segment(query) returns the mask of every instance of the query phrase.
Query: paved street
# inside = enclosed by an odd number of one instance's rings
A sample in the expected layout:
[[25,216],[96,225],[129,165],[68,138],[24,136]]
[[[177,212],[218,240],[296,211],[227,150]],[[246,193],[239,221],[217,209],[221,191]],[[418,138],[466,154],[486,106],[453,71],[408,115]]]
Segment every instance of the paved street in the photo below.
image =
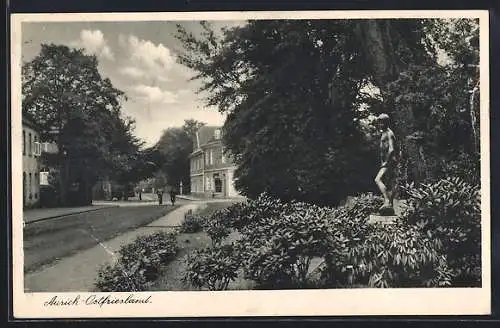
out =
[[39,269],[42,265],[48,265],[64,257],[94,246],[104,240],[108,240],[126,232],[148,224],[165,215],[176,208],[169,205],[163,206],[153,204],[149,206],[121,207],[120,206],[108,207],[97,210],[74,214],[57,218],[31,222],[26,225],[23,232],[24,266],[24,271],[31,271]]
[[168,230],[182,222],[185,213],[190,210],[195,210],[202,206],[201,202],[183,205],[183,206],[152,222],[147,225],[122,234],[114,238],[106,240],[99,240],[99,244],[91,248],[79,252],[71,256],[65,257],[56,262],[37,271],[25,274],[24,286],[26,292],[85,292],[94,290],[94,282],[97,276],[97,272],[100,267],[115,260],[115,253],[119,250],[121,246],[130,243],[140,235],[152,233],[159,230]]
[[42,208],[38,209],[26,210],[23,213],[24,222],[28,223],[39,220],[56,217],[64,216],[79,213],[91,211],[98,210],[112,206],[117,206],[112,204],[103,204],[99,205],[94,205],[79,207],[72,207],[50,208]]

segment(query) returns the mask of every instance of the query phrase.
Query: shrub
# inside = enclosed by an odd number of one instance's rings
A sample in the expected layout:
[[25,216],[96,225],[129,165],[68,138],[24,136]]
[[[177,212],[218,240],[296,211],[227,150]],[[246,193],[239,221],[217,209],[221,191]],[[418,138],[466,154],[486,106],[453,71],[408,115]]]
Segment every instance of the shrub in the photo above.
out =
[[[407,211],[391,225],[368,224],[367,218],[382,205],[382,198],[368,194],[355,197],[347,204],[336,208],[330,208],[292,201],[286,203],[263,194],[257,198],[215,213],[206,229],[212,239],[214,247],[194,254],[190,261],[190,277],[185,279],[198,286],[210,286],[207,288],[227,288],[226,280],[236,272],[235,262],[240,264],[246,278],[256,282],[258,288],[324,288],[347,287],[436,287],[470,285],[480,281],[480,217],[478,188],[456,178],[450,178],[431,184],[405,188],[409,197]],[[241,238],[223,252],[221,242],[228,235],[231,227],[241,232]],[[324,262],[319,276],[311,274],[310,265],[313,258],[322,258]]]
[[421,226],[424,233],[443,242],[439,250],[447,256],[448,264],[452,270],[455,277],[455,283],[461,283],[470,284],[470,282],[480,283],[481,275],[480,269],[481,265],[480,259],[481,249],[481,220],[479,187],[468,183],[460,178],[449,177],[431,184],[423,184],[417,187],[413,186],[406,186],[409,197],[409,207],[404,216],[408,223]]
[[104,292],[111,291],[117,292],[124,291],[138,291],[145,290],[149,284],[155,280],[158,276],[160,266],[167,263],[173,259],[178,250],[176,237],[176,233],[158,232],[150,235],[140,236],[132,243],[124,246],[118,252],[119,256],[115,265],[107,265],[98,271],[98,277],[96,281],[96,286],[99,290]]
[[230,218],[228,215],[227,210],[223,209],[224,210],[219,210],[212,214],[207,220],[205,226],[205,230],[211,239],[213,245],[221,243],[230,233],[230,223],[228,222]]
[[235,203],[225,208],[216,210],[207,219],[205,223],[205,230],[211,239],[213,244],[219,244],[229,235],[232,229],[238,230],[247,225],[250,221],[248,213],[251,213],[248,209],[248,203]]
[[235,280],[240,266],[240,261],[232,245],[216,245],[212,247],[193,251],[186,259],[186,268],[182,279],[184,283],[188,283],[197,288],[207,288],[212,291],[221,290],[226,290],[230,282]]
[[113,265],[107,265],[99,269],[97,280],[95,284],[99,291],[104,292],[119,292],[142,291],[146,290],[148,283],[144,276],[134,268],[125,269],[119,261]]
[[260,288],[289,288],[309,286],[311,282],[308,275],[311,261],[314,257],[321,257],[330,252],[338,240],[334,238],[334,234],[328,220],[329,209],[298,202],[284,203],[262,197],[250,205],[255,211],[252,216],[255,221],[242,229],[242,238],[237,242],[237,246],[244,259],[244,269],[246,277],[257,282]]
[[399,219],[392,225],[371,225],[372,229],[362,238],[347,241],[345,251],[336,253],[336,258],[327,257],[326,265],[323,272],[324,284],[329,287],[358,285],[373,287],[437,287],[450,285],[451,276],[447,266],[446,258],[438,251],[440,241],[429,237],[421,231],[419,227],[408,225]]
[[204,225],[204,218],[198,215],[194,214],[186,214],[180,228],[180,232],[187,233],[194,233],[198,232],[202,230]]
[[[411,196],[409,201],[411,210],[391,225],[367,224],[366,219],[369,213],[380,204],[380,200],[364,195],[355,199],[352,205],[336,208],[330,220],[331,224],[347,239],[343,249],[336,249],[325,257],[326,263],[322,273],[322,282],[324,287],[347,286],[396,287],[435,287],[448,286],[454,284],[453,262],[449,253],[443,251],[443,246],[446,242],[446,237],[430,233],[423,221],[409,218],[414,217],[416,213],[430,213],[426,208],[428,201],[418,201],[423,194],[432,194],[427,191],[416,191],[415,188],[407,190]],[[435,220],[440,220],[444,213],[439,213],[435,216]],[[466,191],[467,197],[477,198]],[[454,223],[455,228],[459,227],[461,223]],[[438,195],[434,193],[432,197],[438,199]]]
[[480,158],[479,154],[459,153],[456,158],[450,161],[446,162],[442,171],[442,177],[458,177],[470,184],[475,185],[480,185]]

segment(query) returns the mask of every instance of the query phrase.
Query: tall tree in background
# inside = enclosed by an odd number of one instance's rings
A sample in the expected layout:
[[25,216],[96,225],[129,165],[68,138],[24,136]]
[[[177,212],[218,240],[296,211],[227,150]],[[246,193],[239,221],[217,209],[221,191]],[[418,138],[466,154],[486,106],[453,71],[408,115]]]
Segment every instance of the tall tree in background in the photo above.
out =
[[183,30],[179,29],[179,36],[187,51],[181,58],[182,63],[196,70],[205,83],[203,89],[209,93],[207,103],[228,114],[224,129],[224,140],[226,145],[235,156],[239,168],[236,173],[238,188],[250,197],[264,191],[283,198],[295,198],[326,203],[337,202],[346,195],[371,188],[376,163],[375,154],[366,142],[354,119],[359,100],[358,94],[365,84],[365,68],[355,42],[353,21],[287,21],[251,21],[246,26],[227,31],[223,40],[217,40],[217,34],[212,32],[207,23],[201,23],[206,32],[198,39]]
[[428,177],[429,170],[420,145],[422,131],[419,131],[415,125],[415,114],[410,106],[396,105],[394,99],[389,96],[388,88],[390,83],[394,82],[400,75],[404,71],[412,64],[417,65],[432,61],[430,55],[422,42],[425,20],[379,20],[370,19],[357,21],[356,31],[360,47],[363,51],[363,54],[369,64],[372,81],[380,89],[385,109],[394,118],[396,133],[401,139],[400,143],[407,158],[413,181],[422,181]]
[[189,157],[193,150],[193,142],[196,131],[205,124],[192,119],[185,121],[183,126],[179,128],[170,128],[164,131],[157,144],[156,147],[163,156],[164,160],[162,167],[168,185],[172,187],[178,188],[181,181],[183,185],[183,192],[189,192],[190,188],[190,159]]
[[[451,20],[437,19],[417,20],[363,20],[358,22],[357,30],[363,51],[372,68],[371,72],[373,81],[380,89],[386,109],[393,114],[398,132],[402,139],[402,145],[406,155],[409,181],[423,181],[439,177],[443,161],[448,161],[463,152],[470,153],[478,142],[478,128],[479,106],[476,106],[479,98],[478,90],[479,30],[478,21],[471,19],[455,19]],[[443,63],[439,63],[439,56],[449,59]],[[446,157],[439,154],[446,153]],[[465,108],[471,107],[470,111]]]
[[79,203],[89,203],[92,185],[99,177],[115,172],[126,172],[139,146],[138,140],[132,135],[133,121],[121,116],[121,101],[124,97],[124,93],[114,87],[109,79],[102,78],[98,70],[98,62],[96,57],[87,55],[80,49],[72,49],[64,45],[42,44],[40,53],[31,61],[23,65],[22,76],[22,104],[23,112],[29,113],[41,127],[41,140],[58,143],[59,154],[46,159],[59,168],[60,173],[59,184],[62,205],[67,205],[71,203],[68,197],[71,186],[77,185],[81,194],[77,199]]
[[[202,91],[207,92],[207,103],[228,114],[224,129],[225,142],[235,157],[239,168],[237,172],[237,187],[251,197],[265,190],[281,198],[295,198],[332,204],[347,195],[370,189],[378,161],[373,155],[378,145],[361,122],[371,113],[388,112],[394,119],[396,132],[400,139],[406,166],[406,180],[419,182],[434,177],[438,170],[433,169],[437,149],[445,145],[446,137],[464,131],[463,116],[455,114],[463,104],[463,90],[468,88],[463,79],[454,80],[453,67],[441,67],[437,61],[438,49],[461,57],[468,57],[461,42],[444,41],[448,32],[454,40],[474,30],[461,27],[457,22],[447,25],[440,20],[414,20],[312,20],[250,21],[246,25],[218,32],[211,29],[208,23],[200,22],[204,32],[200,36],[196,36],[179,27],[178,37],[184,45],[185,53],[180,56],[180,62],[198,72],[197,78],[203,81]],[[446,122],[447,133],[433,132],[435,116],[440,116],[439,122]],[[366,91],[371,86],[379,90],[377,95]],[[451,148],[455,154],[458,146],[455,141]]]

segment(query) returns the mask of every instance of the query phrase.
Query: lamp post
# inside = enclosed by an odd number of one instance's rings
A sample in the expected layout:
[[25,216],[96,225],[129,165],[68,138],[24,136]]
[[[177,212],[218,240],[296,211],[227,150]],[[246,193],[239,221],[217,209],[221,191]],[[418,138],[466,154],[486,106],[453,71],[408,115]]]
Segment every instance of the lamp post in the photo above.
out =
[[179,194],[182,195],[183,193],[183,184],[181,180],[180,183],[180,187]]

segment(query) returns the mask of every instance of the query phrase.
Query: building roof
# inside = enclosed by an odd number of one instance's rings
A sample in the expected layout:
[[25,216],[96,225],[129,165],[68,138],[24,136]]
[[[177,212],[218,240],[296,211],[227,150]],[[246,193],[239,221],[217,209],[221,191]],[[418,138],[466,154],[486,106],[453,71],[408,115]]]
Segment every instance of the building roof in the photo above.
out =
[[222,128],[217,126],[202,126],[197,132],[194,142],[194,151],[195,151],[200,148],[212,141],[215,140],[215,132],[217,129],[222,130]]

